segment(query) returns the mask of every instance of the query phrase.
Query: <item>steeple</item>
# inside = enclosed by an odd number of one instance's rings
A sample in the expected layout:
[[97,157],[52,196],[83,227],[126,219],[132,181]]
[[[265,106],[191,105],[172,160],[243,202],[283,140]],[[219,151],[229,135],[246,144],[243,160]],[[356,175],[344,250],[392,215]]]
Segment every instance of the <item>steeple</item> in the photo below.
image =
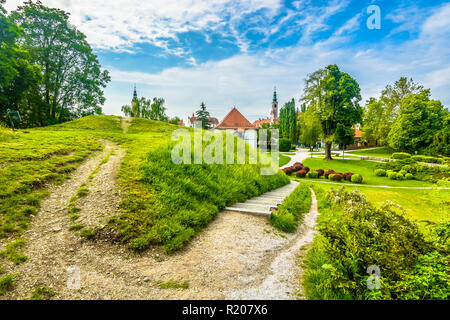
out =
[[274,91],[272,104],[271,117],[271,124],[273,124],[277,122],[278,118],[278,106],[277,95],[276,88],[275,86]]
[[136,84],[134,84],[134,88],[133,99],[137,99],[137,95]]

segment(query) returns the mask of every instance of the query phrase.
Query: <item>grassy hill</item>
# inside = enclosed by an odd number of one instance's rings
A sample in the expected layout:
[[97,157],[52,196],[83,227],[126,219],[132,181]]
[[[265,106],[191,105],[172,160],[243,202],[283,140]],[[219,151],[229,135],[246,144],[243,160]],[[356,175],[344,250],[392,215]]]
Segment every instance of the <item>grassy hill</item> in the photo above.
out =
[[188,240],[214,219],[218,211],[226,206],[281,186],[289,182],[288,178],[280,172],[272,176],[260,175],[261,164],[227,165],[208,165],[204,163],[196,165],[176,165],[172,163],[170,153],[172,144],[171,137],[173,130],[180,127],[171,124],[143,119],[133,119],[126,133],[122,132],[124,119],[114,116],[89,116],[68,123],[42,128],[14,131],[1,128],[0,137],[0,238],[13,237],[26,229],[31,220],[31,216],[39,208],[41,199],[48,195],[47,189],[50,183],[61,183],[91,154],[104,148],[100,140],[106,139],[117,143],[127,151],[118,174],[118,182],[121,193],[121,213],[112,219],[108,227],[117,233],[118,237],[132,249],[143,250],[152,245],[163,245],[168,252],[181,248]]

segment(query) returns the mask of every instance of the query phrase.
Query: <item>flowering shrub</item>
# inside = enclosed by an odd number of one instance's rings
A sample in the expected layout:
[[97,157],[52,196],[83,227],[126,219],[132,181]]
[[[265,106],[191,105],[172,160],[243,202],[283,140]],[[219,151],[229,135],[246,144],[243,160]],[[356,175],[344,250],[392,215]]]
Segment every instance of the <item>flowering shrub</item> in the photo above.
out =
[[319,169],[315,171],[319,174],[318,175],[319,178],[324,175],[325,171],[321,169]]

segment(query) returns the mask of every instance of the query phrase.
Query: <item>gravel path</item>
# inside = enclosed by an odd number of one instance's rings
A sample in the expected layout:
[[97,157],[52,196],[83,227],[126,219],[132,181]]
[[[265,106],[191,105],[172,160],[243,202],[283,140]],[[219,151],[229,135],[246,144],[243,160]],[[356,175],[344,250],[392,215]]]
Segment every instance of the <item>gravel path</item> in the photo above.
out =
[[309,149],[298,149],[296,152],[296,154],[294,156],[288,155],[285,156],[291,157],[291,161],[289,163],[282,167],[283,168],[289,167],[298,162],[302,163],[303,161],[309,157]]
[[[71,178],[61,186],[51,187],[51,195],[43,201],[41,210],[37,212],[25,236],[28,240],[23,250],[29,260],[17,266],[8,263],[5,272],[19,274],[14,288],[0,299],[22,299],[30,297],[32,291],[39,286],[46,286],[57,292],[53,299],[205,299],[252,298],[295,299],[299,285],[296,281],[299,270],[296,262],[300,247],[312,240],[312,231],[317,213],[315,205],[305,219],[305,223],[296,234],[283,234],[272,227],[267,218],[227,211],[220,212],[217,218],[188,244],[184,250],[171,255],[164,254],[158,246],[139,254],[132,253],[123,244],[115,244],[108,240],[86,240],[80,237],[79,231],[69,231],[70,225],[81,224],[88,227],[103,226],[109,217],[119,213],[120,192],[117,188],[115,177],[125,152],[115,144],[105,141],[105,150],[91,157],[75,171]],[[75,203],[80,208],[79,219],[74,222],[70,220],[68,210],[69,200],[84,183],[89,187],[89,194]],[[186,281],[190,284],[187,289],[163,289],[160,284],[171,281],[179,283]],[[80,272],[80,287],[68,286],[74,277],[74,270]],[[108,162],[99,167],[100,162],[110,154]],[[89,175],[97,169],[98,173],[90,180]]]
[[301,260],[305,257],[306,251],[302,252],[298,257],[299,249],[313,242],[315,231],[316,219],[318,215],[317,205],[317,201],[313,190],[311,188],[312,196],[312,203],[310,211],[304,218],[304,222],[299,228],[294,238],[291,239],[289,245],[284,248],[277,253],[270,264],[269,273],[261,283],[233,291],[229,294],[228,298],[233,299],[258,300],[287,300],[296,299],[302,296],[303,292],[299,283],[300,275],[302,273],[301,266]]

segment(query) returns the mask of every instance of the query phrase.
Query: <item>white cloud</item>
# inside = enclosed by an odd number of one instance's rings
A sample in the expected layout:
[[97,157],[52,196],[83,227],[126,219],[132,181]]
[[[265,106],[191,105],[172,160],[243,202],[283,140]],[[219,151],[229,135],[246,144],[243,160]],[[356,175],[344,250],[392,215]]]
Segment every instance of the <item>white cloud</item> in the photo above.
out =
[[[233,22],[242,19],[243,15],[263,9],[268,18],[273,17],[281,5],[281,0],[216,0],[212,1],[194,0],[155,0],[151,1],[133,0],[42,0],[44,5],[61,8],[71,14],[71,23],[75,25],[86,35],[89,42],[95,49],[114,50],[120,52],[125,51],[130,52],[135,44],[147,42],[165,49],[171,54],[184,55],[185,51],[178,49],[174,50],[167,45],[167,39],[177,40],[177,33],[191,31],[201,31],[223,27],[230,23],[233,31]],[[23,2],[19,0],[7,0],[6,9],[13,10]],[[245,48],[245,44],[240,34],[232,32],[243,48]],[[231,16],[231,21],[227,19]]]

